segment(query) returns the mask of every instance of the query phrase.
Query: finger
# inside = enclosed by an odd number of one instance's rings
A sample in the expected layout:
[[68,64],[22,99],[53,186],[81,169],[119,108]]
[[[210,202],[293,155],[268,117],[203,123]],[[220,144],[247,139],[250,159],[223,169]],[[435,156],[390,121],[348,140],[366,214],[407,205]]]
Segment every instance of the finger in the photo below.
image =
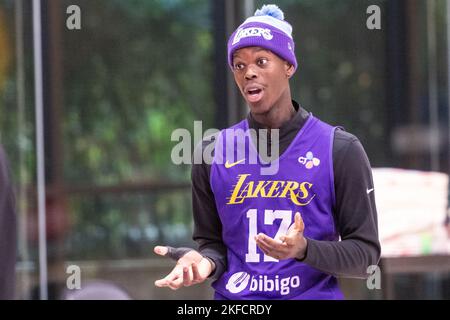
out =
[[304,223],[302,218],[300,212],[296,212],[295,217],[295,226],[299,233],[304,231]]
[[180,276],[172,272],[164,278],[155,281],[155,285],[159,287],[168,287],[172,281],[176,280],[176,279]]
[[166,286],[167,286],[173,290],[175,290],[181,287],[183,283],[183,266],[179,265],[174,268],[174,270],[165,278],[166,280]]
[[261,246],[262,246],[267,250],[269,251],[270,256],[280,260],[280,259],[284,259],[289,253],[289,246],[285,243],[281,243],[277,240],[273,240],[273,239],[269,237],[265,237],[261,242]]
[[177,264],[167,276],[162,279],[155,281],[155,285],[159,287],[165,287],[169,286],[169,283],[180,277],[182,274],[182,266]]
[[159,255],[164,256],[167,254],[168,250],[169,249],[165,246],[155,246],[154,248],[154,252]]
[[160,279],[158,280],[157,280],[154,282],[155,286],[160,287],[164,287],[168,286],[167,281],[166,279]]
[[257,243],[260,249],[267,255],[275,258],[278,259],[278,257],[285,253],[275,249],[262,240],[259,240]]
[[261,239],[257,234],[255,237],[254,235],[254,239],[257,245],[263,250],[269,251],[269,247],[262,241],[262,237]]
[[258,237],[258,241],[260,241],[267,245],[267,246],[273,250],[282,250],[286,247],[285,246],[280,240],[276,240],[268,236],[263,234],[260,234],[256,237]]
[[268,248],[263,245],[259,245],[259,247],[264,254],[265,255],[274,258],[278,260],[280,260],[280,254],[274,251],[270,251]]
[[169,288],[173,289],[171,290],[176,290],[182,287],[183,283],[183,279],[182,277],[178,277],[178,278],[172,281],[169,281],[168,284]]
[[189,269],[191,269],[190,268],[186,266],[184,267],[183,268],[183,285],[186,286],[190,286],[192,285],[192,281]]
[[289,236],[285,236],[281,237],[281,239],[285,245],[289,246],[290,247],[294,245],[296,240],[293,237]]
[[268,256],[272,256],[271,253],[267,247],[260,243],[257,243],[258,246],[263,253]]
[[257,239],[256,241],[258,246],[263,250],[270,253],[271,252],[275,250],[275,248],[273,248],[268,242],[267,243],[263,237],[257,237]]
[[270,249],[265,243],[260,240],[256,238],[256,243],[261,250],[266,254],[270,251]]
[[200,274],[199,272],[198,265],[195,263],[193,263],[192,266],[193,277],[193,281],[194,283],[198,283],[203,281],[203,279]]
[[191,251],[195,251],[193,249],[189,248],[182,247],[176,248],[169,246],[157,246],[153,249],[156,254],[170,258],[175,261],[177,261],[182,258]]

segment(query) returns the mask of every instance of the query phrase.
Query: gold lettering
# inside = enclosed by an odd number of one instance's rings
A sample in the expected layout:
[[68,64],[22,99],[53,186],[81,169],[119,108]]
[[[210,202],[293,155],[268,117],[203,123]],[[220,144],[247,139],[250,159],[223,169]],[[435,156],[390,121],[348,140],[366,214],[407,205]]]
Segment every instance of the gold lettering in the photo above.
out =
[[258,197],[259,192],[261,195],[261,197],[267,197],[266,195],[265,188],[272,182],[270,181],[259,181],[257,186],[256,187],[252,197]]
[[[285,182],[283,181],[273,181],[273,183],[267,194],[267,197],[273,197],[275,198],[279,196],[279,192],[277,192],[274,196],[273,193],[277,191],[278,191],[279,188],[283,186]],[[279,187],[278,184],[281,184]]]
[[247,178],[252,174],[240,174],[227,204],[242,204],[246,198],[256,198],[260,197],[265,198],[286,198],[288,194],[291,201],[298,206],[304,206],[309,204],[314,199],[316,195],[311,193],[313,184],[309,182],[283,181],[278,180],[272,181],[267,181],[263,180],[246,182]]
[[250,197],[252,197],[253,189],[254,182],[252,181],[251,181],[246,184],[246,185],[242,190],[240,193],[239,197],[242,197],[244,199]]
[[299,202],[296,196],[291,194],[291,201],[295,204],[299,206],[305,206],[309,204],[315,197],[316,195],[314,194],[307,202],[303,203]]
[[239,178],[237,183],[227,204],[239,204],[241,203],[246,199],[244,198],[239,197],[240,201],[238,202],[236,201],[238,197],[239,191],[247,177],[251,175],[249,174],[241,174],[243,175],[238,175]]
[[[300,185],[299,191],[298,193],[300,199],[305,199],[307,198],[309,194],[309,190],[312,186],[312,183],[306,182],[302,182]],[[299,194],[301,193],[304,195],[300,196]],[[306,189],[306,185],[308,186]]]
[[296,189],[299,187],[299,183],[295,181],[288,181],[285,186],[283,191],[282,192],[279,197],[281,198],[285,198],[288,191],[292,192],[290,193],[292,194],[295,190]]
[[[315,195],[305,203],[302,203],[297,200],[302,199],[306,199],[309,195],[309,194],[308,190],[309,188],[313,187],[312,186],[312,183],[307,182],[303,182],[302,184],[301,182],[299,189],[297,193],[291,191],[291,201],[297,205],[302,206],[304,206],[310,203],[311,201],[315,196]],[[305,187],[307,184],[308,188]],[[302,193],[302,195],[299,194]]]

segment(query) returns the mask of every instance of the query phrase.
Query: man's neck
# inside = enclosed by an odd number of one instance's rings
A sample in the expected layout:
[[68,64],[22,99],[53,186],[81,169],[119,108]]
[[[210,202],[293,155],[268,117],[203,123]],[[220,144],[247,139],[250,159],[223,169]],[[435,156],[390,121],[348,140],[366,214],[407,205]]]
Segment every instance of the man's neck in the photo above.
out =
[[252,114],[253,118],[259,123],[265,127],[269,129],[279,128],[285,123],[294,117],[296,111],[292,103],[290,96],[275,104],[267,113],[261,114]]

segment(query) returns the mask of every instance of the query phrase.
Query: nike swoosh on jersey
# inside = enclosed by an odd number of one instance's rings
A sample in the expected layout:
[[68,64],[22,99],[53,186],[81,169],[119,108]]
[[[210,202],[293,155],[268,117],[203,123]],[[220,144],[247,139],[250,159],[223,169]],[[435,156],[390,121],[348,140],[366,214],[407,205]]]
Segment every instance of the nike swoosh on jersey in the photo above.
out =
[[243,162],[244,160],[245,162],[245,158],[243,159],[242,159],[238,161],[231,163],[228,162],[228,159],[225,164],[225,168],[227,168],[227,169],[232,167],[238,164]]
[[370,194],[374,189],[373,187],[372,189],[368,189],[366,190],[367,194]]

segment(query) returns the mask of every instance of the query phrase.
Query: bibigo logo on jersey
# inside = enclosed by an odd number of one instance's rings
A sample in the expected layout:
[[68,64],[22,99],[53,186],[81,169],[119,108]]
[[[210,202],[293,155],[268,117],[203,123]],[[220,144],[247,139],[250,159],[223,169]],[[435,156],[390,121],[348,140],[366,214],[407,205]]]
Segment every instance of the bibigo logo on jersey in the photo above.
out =
[[296,288],[300,286],[300,280],[299,276],[281,278],[277,275],[271,279],[266,275],[250,275],[245,272],[237,272],[230,277],[226,286],[226,289],[230,292],[234,294],[240,293],[247,288],[252,292],[280,292],[281,295],[289,295],[291,288]]

